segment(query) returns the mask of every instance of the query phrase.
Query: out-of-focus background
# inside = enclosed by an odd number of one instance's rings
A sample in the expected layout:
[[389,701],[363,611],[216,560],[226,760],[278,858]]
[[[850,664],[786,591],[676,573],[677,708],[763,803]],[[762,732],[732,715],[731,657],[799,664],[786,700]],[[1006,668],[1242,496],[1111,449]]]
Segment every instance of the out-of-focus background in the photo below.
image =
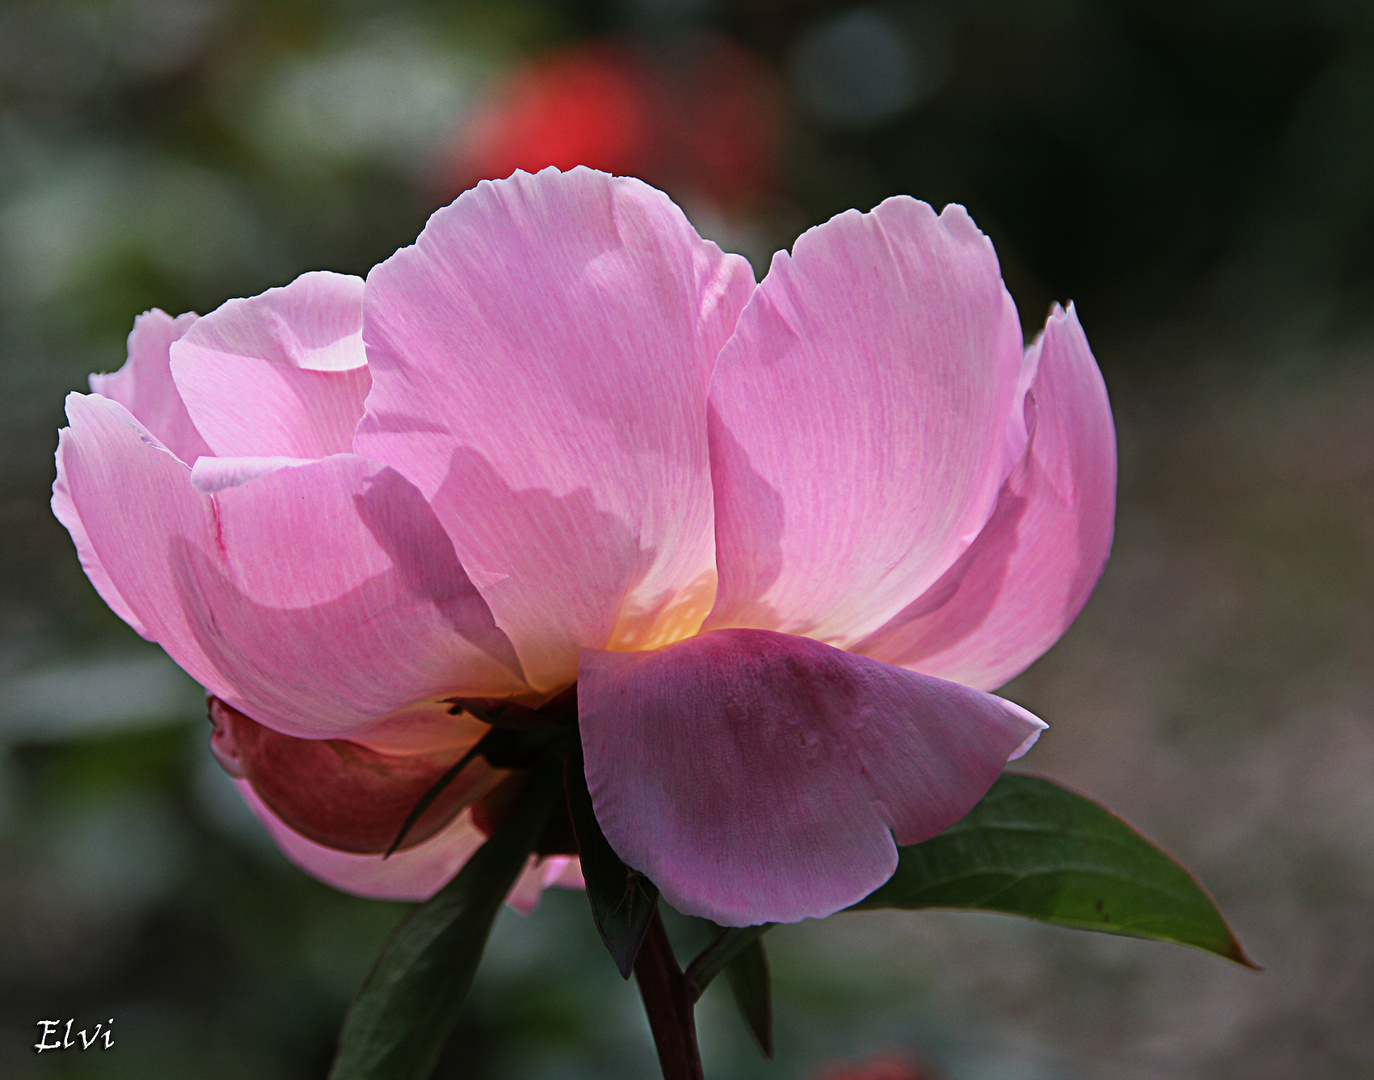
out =
[[[0,5],[0,1075],[9,1078],[296,1080],[324,1077],[341,1013],[401,906],[353,900],[306,879],[273,850],[211,762],[198,688],[101,605],[47,503],[63,394],[123,362],[123,337],[144,308],[206,311],[318,267],[360,273],[413,239],[429,213],[483,176],[581,162],[643,177],[677,198],[703,232],[766,269],[769,253],[835,212],[898,193],[965,204],[994,241],[1029,336],[1054,300],[1075,299],[1114,398],[1122,450],[1117,549],[1092,602],[1059,646],[1005,691],[1052,722],[1026,765],[1094,794],[1186,860],[1214,890],[1264,975],[1170,946],[1072,933],[1009,919],[944,913],[843,916],[773,932],[779,1059],[764,1064],[718,990],[702,1002],[702,1042],[711,1077],[904,1080],[1353,1080],[1374,1077],[1374,7],[1365,0],[883,0],[861,4],[797,0],[5,0]],[[507,912],[439,1075],[454,1078],[650,1077],[656,1069],[637,999],[600,952],[581,895],[555,892],[527,919]],[[33,1054],[38,1019],[72,1017],[78,1028],[114,1018],[114,1050]]]

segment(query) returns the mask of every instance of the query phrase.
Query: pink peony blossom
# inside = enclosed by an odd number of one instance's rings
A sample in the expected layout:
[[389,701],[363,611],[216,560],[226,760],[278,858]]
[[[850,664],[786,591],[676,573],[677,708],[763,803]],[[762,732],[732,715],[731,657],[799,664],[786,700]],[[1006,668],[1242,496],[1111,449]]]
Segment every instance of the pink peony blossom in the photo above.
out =
[[[319,272],[199,318],[150,312],[136,321],[126,366],[69,398],[53,503],[100,595],[141,634],[159,643],[216,698],[216,750],[286,854],[321,879],[366,896],[427,897],[481,844],[483,807],[506,774],[479,761],[390,860],[379,857],[396,815],[487,729],[453,700],[501,699],[536,707],[575,688],[588,785],[606,838],[679,909],[731,925],[824,916],[861,898],[892,874],[898,844],[922,841],[961,818],[1045,725],[1020,707],[987,693],[1024,669],[1059,637],[1085,602],[1108,556],[1114,503],[1115,441],[1104,386],[1074,312],[1056,309],[1028,349],[990,243],[962,210],[893,197],[866,215],[851,210],[804,234],[757,286],[747,263],[699,237],[675,205],[645,183],[578,168],[483,183],[432,217],[418,240],[359,279]],[[546,883],[578,880],[575,860],[556,854],[531,867],[516,894],[528,904]]]

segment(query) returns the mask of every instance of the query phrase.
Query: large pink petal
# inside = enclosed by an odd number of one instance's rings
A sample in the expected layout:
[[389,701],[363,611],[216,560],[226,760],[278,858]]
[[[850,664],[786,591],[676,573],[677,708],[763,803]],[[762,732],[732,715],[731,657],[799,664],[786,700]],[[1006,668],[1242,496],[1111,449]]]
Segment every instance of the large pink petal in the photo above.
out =
[[366,287],[364,333],[374,383],[356,441],[357,451],[398,468],[426,494],[518,652],[533,685],[546,691],[573,681],[581,646],[643,647],[695,631],[714,595],[711,494],[705,420],[705,392],[712,365],[754,283],[747,263],[702,240],[666,196],[638,181],[580,168],[482,183],[433,216],[418,241],[371,271]]
[[72,395],[67,402],[71,427],[64,456],[70,495],[109,578],[150,635],[210,691],[261,723],[300,736],[365,735],[367,726],[418,701],[443,695],[500,696],[523,690],[514,653],[458,562],[450,542],[418,491],[392,469],[349,454],[278,471],[210,496],[194,489],[188,468],[153,440],[121,406],[101,398]]
[[114,374],[92,374],[89,379],[91,391],[119,402],[165,446],[190,466],[198,456],[211,452],[192,421],[174,382],[169,367],[169,350],[172,344],[185,335],[197,320],[195,313],[186,313],[174,319],[157,308],[138,316],[129,337],[126,363]]
[[[191,420],[169,371],[169,346],[185,334],[198,319],[192,312],[173,318],[156,308],[137,317],[129,337],[126,363],[115,373],[90,375],[91,390],[121,404],[164,444],[188,465],[211,452]],[[115,587],[96,555],[74,505],[66,482],[64,458],[69,433],[62,433],[56,457],[57,475],[53,488],[52,509],[59,521],[68,529],[78,553],[81,566],[101,597],[116,614],[145,638],[149,634]]]
[[60,433],[56,459],[57,475],[52,488],[51,506],[55,516],[67,529],[76,548],[80,564],[99,595],[117,615],[143,637],[148,638],[149,633],[113,584],[95,552],[80,516],[72,500],[66,477],[65,455],[69,445],[70,431],[65,429]]
[[959,206],[949,206],[938,218],[927,204],[897,196],[867,214],[849,211],[799,237],[791,256],[779,251],[719,359],[711,387],[711,444],[720,586],[708,627],[754,626],[813,636],[843,647],[857,641],[925,591],[956,560],[986,522],[1003,478],[1023,356],[1020,326],[990,243]]
[[363,281],[357,277],[313,271],[253,298],[231,300],[201,319],[172,348],[171,370],[191,416],[216,455],[315,458],[349,451],[370,383],[361,336]]
[[1115,434],[1105,387],[1073,308],[1065,312],[1056,307],[1027,356],[1037,374],[1026,403],[1027,428],[1033,433],[1028,450],[1005,481],[994,514],[974,544],[928,592],[855,648],[866,655],[982,689],[992,689],[1016,676],[1059,639],[1084,605],[1105,565],[1112,539],[1116,474]]
[[113,594],[119,597],[141,634],[163,645],[176,662],[212,693],[232,700],[233,690],[190,631],[171,577],[170,544],[194,542],[208,548],[216,545],[216,524],[212,502],[190,490],[190,468],[143,427],[122,405],[108,398],[68,394],[66,409],[70,427],[59,432],[59,462],[72,514],[82,523],[93,562],[101,566]]
[[[427,900],[453,877],[486,839],[485,834],[474,825],[470,809],[462,812],[445,829],[427,841],[384,858],[339,851],[312,842],[289,828],[268,808],[246,780],[235,781],[241,795],[288,859],[310,875],[336,888],[366,898],[416,902]],[[524,914],[533,909],[545,887],[582,888],[578,859],[555,855],[540,858],[534,855],[513,888],[507,903]]]
[[1009,758],[1024,749],[1045,725],[1010,702],[801,638],[760,630],[711,631],[654,653],[585,652],[577,694],[587,778],[599,822],[611,844],[629,866],[648,874],[675,908],[732,926],[823,917],[858,900],[889,878],[897,863],[895,844],[923,841],[961,818],[989,788]]

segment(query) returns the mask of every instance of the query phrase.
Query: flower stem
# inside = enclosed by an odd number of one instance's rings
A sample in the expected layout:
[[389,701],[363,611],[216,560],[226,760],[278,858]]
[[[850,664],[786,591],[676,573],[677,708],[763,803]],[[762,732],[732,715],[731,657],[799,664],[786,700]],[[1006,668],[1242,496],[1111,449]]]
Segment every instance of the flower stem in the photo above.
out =
[[686,983],[673,952],[659,913],[655,910],[634,966],[634,971],[654,1039],[664,1080],[704,1080],[697,1043],[693,1007]]

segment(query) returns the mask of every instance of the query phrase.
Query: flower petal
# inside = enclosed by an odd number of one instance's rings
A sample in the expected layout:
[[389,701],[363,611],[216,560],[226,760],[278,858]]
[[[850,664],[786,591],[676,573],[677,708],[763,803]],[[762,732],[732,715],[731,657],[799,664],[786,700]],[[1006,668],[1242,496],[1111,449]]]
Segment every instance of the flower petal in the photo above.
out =
[[578,856],[560,855],[550,855],[534,861],[520,877],[507,900],[509,905],[523,915],[529,915],[537,906],[545,889],[552,886],[574,889],[585,889]]
[[287,468],[209,496],[193,489],[188,469],[147,434],[121,406],[101,398],[71,395],[67,406],[72,425],[64,454],[70,495],[110,580],[153,639],[214,694],[264,724],[299,737],[327,737],[355,733],[416,702],[449,694],[501,697],[525,689],[513,650],[459,564],[447,537],[417,490],[392,469],[349,454]]
[[385,754],[447,754],[451,762],[472,747],[476,739],[490,727],[459,707],[455,709],[453,699],[421,702],[404,708],[375,723],[349,733],[350,740]]
[[[312,842],[285,825],[260,798],[246,780],[235,781],[242,797],[290,861],[323,883],[364,898],[417,902],[427,900],[454,877],[487,836],[473,824],[471,810],[464,810],[444,830],[425,842],[397,852],[388,858],[337,851]],[[552,856],[541,858],[534,857],[513,888],[507,902],[523,914],[533,909],[545,887],[581,888],[582,884],[577,858]]]
[[451,879],[485,840],[485,836],[472,822],[470,811],[465,810],[436,835],[422,843],[383,859],[380,855],[343,852],[315,843],[294,831],[277,817],[245,779],[234,782],[242,797],[290,861],[320,881],[351,894],[368,898],[407,901],[425,901]]
[[357,451],[396,467],[424,492],[518,651],[532,685],[546,691],[573,681],[581,646],[644,647],[691,633],[709,608],[714,587],[711,494],[705,423],[705,389],[713,363],[754,283],[747,263],[702,240],[668,197],[638,181],[580,169],[482,183],[433,216],[416,243],[372,270],[366,286],[364,332],[374,383],[356,441]]
[[273,457],[203,457],[197,460],[191,471],[191,483],[196,490],[206,494],[213,494],[266,476],[283,468],[312,464],[316,459],[277,456]]
[[599,822],[611,844],[628,865],[648,875],[676,909],[734,926],[824,917],[865,896],[890,876],[898,860],[890,829],[901,844],[920,842],[961,819],[990,787],[1005,763],[1045,726],[1013,703],[798,637],[757,630],[723,630],[703,634],[656,652],[618,653],[588,650],[583,657],[577,693],[587,778]]
[[[88,378],[93,392],[120,403],[167,447],[188,465],[211,452],[191,420],[175,386],[169,367],[169,347],[198,320],[194,313],[184,314],[174,319],[156,308],[137,317],[128,339],[127,362],[114,374],[93,374]],[[82,568],[106,604],[141,636],[149,637],[149,633],[114,586],[94,550],[68,488],[64,460],[70,432],[61,432],[56,457],[57,472],[51,504],[55,516],[70,531]]]
[[846,647],[887,620],[940,577],[979,532],[992,509],[1007,464],[1005,447],[1024,354],[1015,307],[1002,284],[993,247],[959,206],[949,206],[938,218],[927,204],[897,196],[867,214],[849,211],[802,235],[791,256],[779,251],[719,359],[711,387],[710,431],[720,582],[717,603],[706,627],[753,626],[812,636]]
[[69,446],[70,430],[65,428],[59,434],[59,443],[56,455],[57,474],[52,490],[51,508],[55,516],[68,531],[76,548],[80,564],[99,595],[117,615],[143,637],[150,638],[149,633],[113,584],[95,552],[80,516],[72,500],[66,477],[65,455]]
[[[413,810],[440,779],[483,735],[480,730],[470,732],[469,747],[429,753],[389,755],[348,740],[303,739],[282,734],[260,724],[213,696],[208,709],[214,728],[212,750],[229,775],[248,781],[258,795],[284,823],[313,842],[343,852],[381,854],[389,849]],[[493,768],[479,756],[449,782],[407,832],[401,851],[441,832],[460,812],[493,790],[509,773]]]
[[128,339],[128,359],[115,374],[92,374],[89,379],[91,391],[120,403],[165,446],[188,465],[210,450],[191,418],[174,382],[169,367],[169,348],[199,320],[194,313],[183,314],[174,319],[157,308],[138,316]]
[[1103,570],[1112,540],[1116,473],[1115,438],[1110,408],[1102,379],[1072,305],[1066,313],[1055,305],[1042,334],[1027,352],[1036,374],[1026,410],[1031,445],[1004,483],[995,512],[976,541],[934,586],[854,649],[868,656],[982,689],[993,689],[1017,675],[1059,639],[1081,610]]
[[191,416],[216,455],[315,458],[349,451],[370,383],[361,336],[363,281],[355,276],[313,271],[253,298],[231,300],[201,319],[172,348],[171,370]]
[[72,393],[67,396],[66,409],[70,426],[59,433],[59,464],[72,514],[83,524],[93,563],[100,566],[109,587],[131,614],[125,618],[144,636],[163,645],[173,659],[210,692],[229,699],[234,692],[188,627],[171,576],[168,547],[192,536],[206,548],[215,544],[214,507],[208,498],[190,493],[190,467],[162,444],[119,403],[103,397]]

